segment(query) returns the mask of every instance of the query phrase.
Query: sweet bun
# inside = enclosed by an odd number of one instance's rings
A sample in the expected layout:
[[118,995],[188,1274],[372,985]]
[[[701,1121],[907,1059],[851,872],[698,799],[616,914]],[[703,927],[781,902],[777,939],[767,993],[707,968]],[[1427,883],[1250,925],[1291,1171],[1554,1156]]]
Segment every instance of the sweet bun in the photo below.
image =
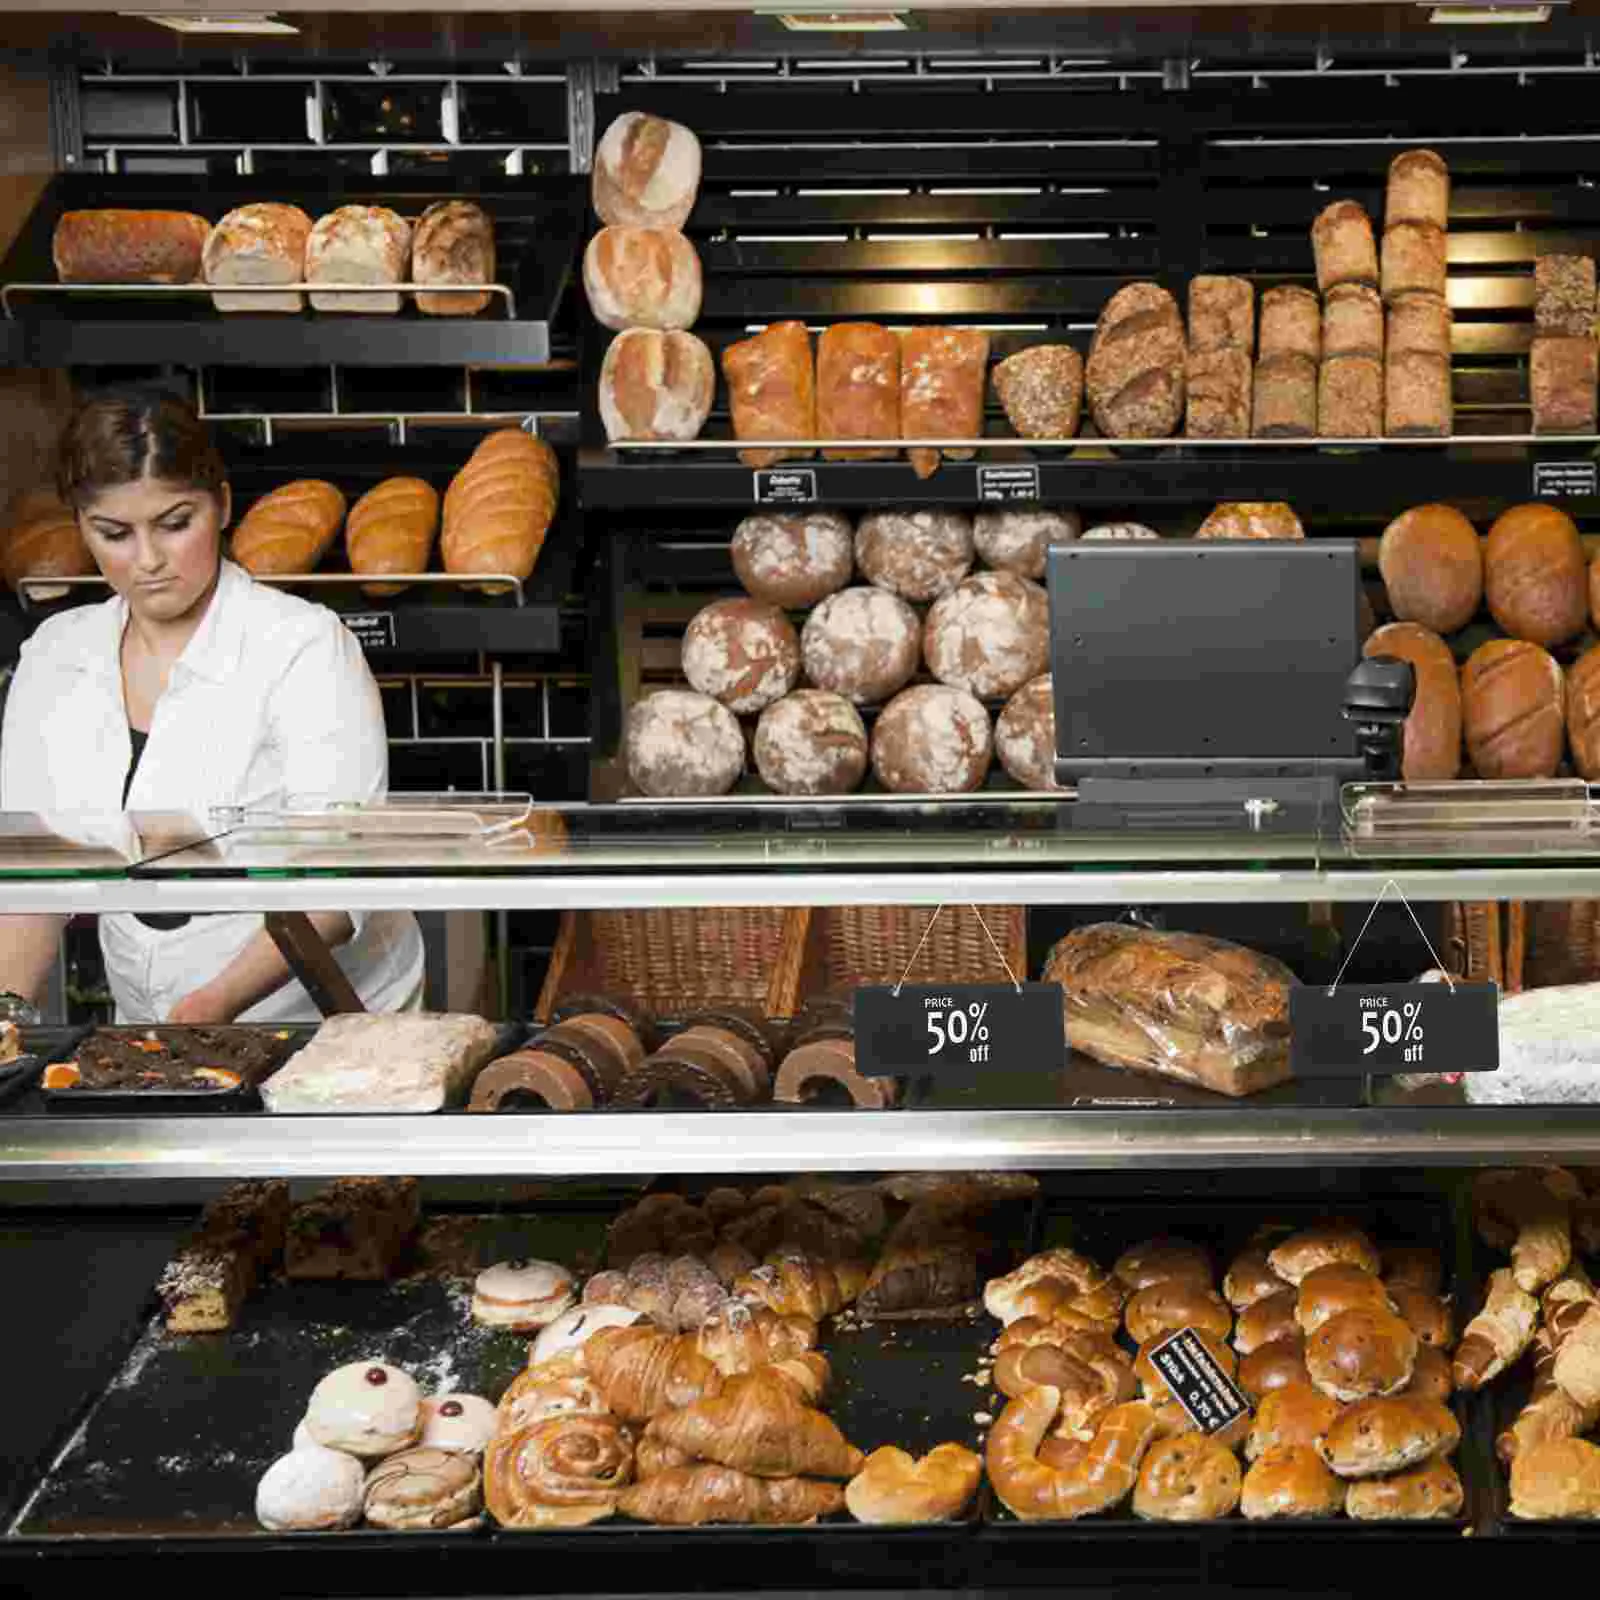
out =
[[1423,1343],[1418,1350],[1416,1362],[1411,1379],[1399,1393],[1410,1397],[1432,1399],[1442,1403],[1449,1399],[1454,1390],[1454,1380],[1450,1358],[1443,1349]]
[[1547,647],[1572,639],[1582,631],[1588,619],[1587,569],[1581,539],[1574,521],[1556,506],[1535,501],[1504,512],[1490,528],[1484,554],[1486,599],[1496,623],[1511,637]]
[[1466,746],[1478,778],[1552,778],[1560,765],[1565,742],[1565,680],[1557,661],[1538,645],[1513,639],[1489,641],[1475,650],[1462,669],[1462,709]]
[[1364,657],[1389,656],[1411,663],[1415,674],[1415,697],[1404,727],[1402,751],[1402,776],[1409,781],[1447,781],[1457,778],[1461,766],[1462,718],[1460,677],[1455,658],[1443,640],[1417,622],[1398,622],[1376,629],[1363,645]]
[[541,1261],[517,1260],[497,1263],[476,1275],[471,1307],[473,1320],[485,1326],[502,1327],[518,1332],[534,1332],[571,1307],[577,1295],[572,1274],[558,1264]]
[[1483,550],[1475,527],[1461,512],[1448,505],[1428,504],[1408,509],[1388,525],[1380,541],[1379,567],[1395,618],[1418,623],[1438,634],[1449,633],[1465,626],[1477,612],[1482,601],[1484,585]]
[[1124,1313],[1127,1332],[1141,1346],[1162,1333],[1192,1327],[1225,1341],[1232,1332],[1232,1311],[1214,1290],[1181,1280],[1168,1280],[1139,1291],[1129,1300]]
[[1271,1270],[1287,1282],[1297,1286],[1306,1275],[1317,1268],[1338,1262],[1347,1262],[1376,1275],[1380,1265],[1379,1252],[1368,1236],[1352,1224],[1340,1221],[1328,1221],[1290,1235],[1268,1253],[1268,1263]]
[[1214,1520],[1230,1515],[1240,1503],[1242,1484],[1241,1470],[1233,1451],[1216,1438],[1197,1432],[1157,1441],[1145,1455],[1133,1495],[1133,1513],[1142,1519],[1184,1522]]
[[1348,1263],[1334,1263],[1308,1273],[1299,1284],[1295,1316],[1301,1332],[1309,1337],[1329,1318],[1344,1311],[1360,1308],[1373,1308],[1394,1311],[1395,1307],[1381,1281],[1371,1273]]
[[588,1303],[572,1307],[553,1319],[540,1330],[530,1349],[530,1367],[536,1367],[563,1355],[579,1351],[589,1338],[603,1328],[628,1326],[640,1321],[642,1313],[624,1305]]
[[1278,1291],[1254,1302],[1238,1313],[1233,1336],[1234,1348],[1242,1355],[1248,1355],[1268,1344],[1294,1335],[1300,1331],[1296,1318],[1297,1292],[1286,1284]]
[[872,1451],[845,1490],[846,1506],[859,1523],[883,1525],[947,1521],[961,1514],[975,1494],[982,1475],[981,1458],[958,1443],[944,1443],[919,1459],[892,1445]]
[[1305,1349],[1303,1337],[1296,1333],[1293,1337],[1282,1338],[1260,1347],[1241,1359],[1238,1377],[1240,1386],[1247,1395],[1258,1402],[1268,1393],[1293,1383],[1311,1381],[1305,1361]]
[[1272,1270],[1268,1262],[1268,1251],[1265,1245],[1251,1245],[1231,1262],[1224,1277],[1222,1288],[1224,1297],[1237,1313],[1256,1302],[1281,1292],[1290,1286]]
[[1253,1520],[1336,1516],[1344,1507],[1348,1486],[1328,1469],[1312,1447],[1303,1446],[1283,1446],[1268,1450],[1256,1460],[1244,1477],[1241,1493],[1241,1510],[1246,1518]]
[[1529,1519],[1593,1518],[1600,1514],[1600,1447],[1578,1437],[1545,1441],[1518,1452],[1511,1463],[1509,1510],[1514,1517]]
[[421,1429],[421,1397],[414,1379],[399,1369],[380,1362],[357,1362],[340,1367],[323,1378],[312,1391],[305,1420],[308,1433],[324,1447],[367,1459],[385,1456],[412,1445]]
[[1355,1520],[1444,1520],[1460,1516],[1464,1503],[1464,1488],[1455,1467],[1442,1457],[1436,1457],[1419,1466],[1391,1476],[1359,1480],[1350,1485],[1346,1500],[1346,1514]]
[[1412,1329],[1394,1313],[1380,1309],[1356,1309],[1338,1313],[1320,1326],[1306,1341],[1306,1368],[1315,1387],[1342,1403],[1396,1394],[1410,1381],[1420,1343]]
[[1437,1402],[1403,1396],[1367,1399],[1350,1406],[1329,1426],[1317,1444],[1318,1453],[1333,1472],[1344,1478],[1370,1477],[1403,1471],[1435,1456],[1449,1454],[1460,1441],[1460,1426],[1451,1410]]
[[360,1461],[348,1454],[313,1444],[294,1450],[274,1461],[258,1483],[255,1504],[257,1520],[269,1531],[302,1531],[340,1529],[352,1526],[362,1514],[365,1471]]
[[1154,1284],[1171,1280],[1185,1280],[1210,1290],[1213,1280],[1213,1270],[1209,1254],[1204,1247],[1182,1239],[1157,1237],[1132,1246],[1119,1257],[1112,1267],[1113,1275],[1130,1291],[1138,1291]]
[[1272,1391],[1261,1399],[1245,1447],[1247,1459],[1254,1461],[1271,1449],[1286,1446],[1314,1446],[1341,1414],[1340,1403],[1321,1393],[1308,1383],[1297,1382]]
[[379,1528],[436,1530],[476,1526],[481,1506],[480,1472],[476,1460],[448,1450],[419,1447],[393,1455],[374,1468],[365,1479],[364,1512],[367,1522]]
[[1394,1309],[1413,1329],[1423,1345],[1447,1351],[1453,1346],[1455,1339],[1454,1321],[1449,1301],[1442,1297],[1404,1283],[1390,1283],[1387,1287]]

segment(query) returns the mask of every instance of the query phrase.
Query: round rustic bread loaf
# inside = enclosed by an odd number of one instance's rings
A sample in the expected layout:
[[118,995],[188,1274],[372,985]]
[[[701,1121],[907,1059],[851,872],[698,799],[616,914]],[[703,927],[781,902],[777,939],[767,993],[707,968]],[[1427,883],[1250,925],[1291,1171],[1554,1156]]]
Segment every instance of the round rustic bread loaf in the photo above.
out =
[[1082,536],[1083,542],[1144,542],[1158,540],[1162,535],[1145,525],[1127,522],[1101,524],[1086,530]]
[[848,699],[826,690],[800,689],[771,705],[762,713],[754,741],[754,759],[763,782],[777,794],[834,795],[854,791],[866,773],[870,747],[862,718]]
[[1184,413],[1187,346],[1182,316],[1172,295],[1158,284],[1144,282],[1125,285],[1107,303],[1098,320],[1086,372],[1087,393],[1099,432],[1110,438],[1165,438],[1175,432]]
[[606,227],[595,235],[586,249],[583,262],[583,282],[592,312],[603,326],[615,330],[637,327],[665,330],[690,328],[698,318],[702,299],[702,268],[694,247],[683,233],[671,228]]
[[739,779],[745,764],[745,742],[739,725],[732,713],[710,696],[681,690],[662,690],[637,703],[629,713],[625,741],[628,770],[642,793],[655,798],[708,796],[726,793]]
[[1225,502],[1217,505],[1194,534],[1197,539],[1214,540],[1300,540],[1305,538],[1302,524],[1290,505],[1280,502]]
[[897,596],[879,588],[857,587],[827,597],[818,605],[804,625],[801,638],[803,664],[808,681],[816,687],[844,695],[857,705],[883,702],[898,692],[915,675],[921,655],[921,623],[912,608]]
[[959,511],[931,509],[911,512],[885,511],[870,513],[862,518],[856,533],[855,558],[861,573],[871,584],[914,602],[932,601],[954,589],[971,568],[975,552],[972,518]]
[[708,346],[691,332],[632,328],[618,334],[608,347],[602,363],[599,388],[599,409],[608,440],[684,441],[696,438],[708,417],[715,393],[715,369]]
[[997,720],[995,731],[995,748],[1004,770],[1017,783],[1027,790],[1050,790],[1060,787],[1055,776],[1056,741],[1052,675],[1046,673],[1025,684],[1009,700]]
[[1494,640],[1478,648],[1467,661],[1462,674],[1462,711],[1467,747],[1475,772],[1481,779],[1553,777],[1561,761],[1564,738],[1565,683],[1558,663],[1541,647],[1521,640]]
[[988,567],[1012,572],[1026,579],[1041,580],[1046,573],[1048,548],[1053,543],[1070,542],[1079,536],[1083,524],[1077,512],[1035,508],[980,512],[974,520],[974,540],[977,556]]
[[697,197],[701,171],[701,146],[695,134],[683,125],[642,112],[627,112],[612,120],[596,147],[593,164],[592,197],[595,210],[605,224],[640,227],[681,228],[692,210]]
[[1547,647],[1564,642],[1581,632],[1588,617],[1586,568],[1581,538],[1570,516],[1553,505],[1535,502],[1514,507],[1503,513],[1490,528],[1484,555],[1486,601],[1496,622],[1509,636]]
[[1379,566],[1392,611],[1398,620],[1416,622],[1440,635],[1463,627],[1476,614],[1483,596],[1483,551],[1475,528],[1461,512],[1445,504],[1427,504],[1407,510],[1388,525],[1380,542]]
[[702,609],[690,622],[681,647],[684,675],[695,689],[714,698],[737,714],[757,713],[791,691],[800,673],[800,644],[794,628],[780,608],[758,599],[738,598],[718,601]]
[[756,513],[741,520],[732,541],[732,561],[740,582],[753,597],[790,609],[807,608],[849,585],[853,572],[853,532],[848,518],[835,511],[812,511],[801,513]]
[[1600,780],[1600,644],[1585,652],[1566,674],[1566,724],[1574,764],[1581,776],[1590,782]]
[[1462,731],[1461,689],[1457,666],[1450,649],[1438,635],[1415,622],[1397,622],[1376,630],[1364,644],[1364,657],[1389,656],[1409,662],[1414,668],[1416,684],[1414,703],[1403,730],[1402,775],[1408,781],[1442,781],[1456,778],[1460,771]]
[[871,755],[873,769],[880,782],[891,791],[909,793],[954,793],[976,790],[985,780],[992,758],[992,732],[987,712],[979,701],[965,691],[947,686],[924,684],[905,690],[883,709],[873,733]]
[[930,608],[924,632],[924,654],[930,670],[940,681],[984,698],[1010,695],[1044,670],[1049,658],[1049,607],[1044,589],[1010,572],[980,572],[966,579]]

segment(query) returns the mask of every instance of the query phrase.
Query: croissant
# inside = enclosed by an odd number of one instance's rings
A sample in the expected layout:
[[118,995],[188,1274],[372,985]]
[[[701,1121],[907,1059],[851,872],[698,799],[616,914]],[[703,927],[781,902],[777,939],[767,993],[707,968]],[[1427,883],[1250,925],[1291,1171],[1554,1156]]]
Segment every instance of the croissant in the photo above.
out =
[[989,1479],[1002,1503],[1023,1520],[1070,1520],[1108,1510],[1126,1498],[1134,1488],[1142,1460],[1159,1430],[1156,1414],[1148,1404],[1136,1401],[1115,1406],[1102,1418],[1091,1440],[1076,1450],[1070,1441],[1052,1457],[1066,1465],[1050,1465],[1039,1452],[1060,1405],[1060,1392],[1045,1385],[1028,1391],[1010,1402],[988,1435],[985,1459]]
[[254,576],[307,574],[314,571],[331,545],[345,517],[346,498],[334,484],[312,479],[291,481],[257,500],[242,519],[232,537],[232,558]]
[[669,1468],[621,1492],[617,1506],[624,1514],[642,1521],[687,1526],[709,1523],[735,1523],[800,1525],[840,1511],[845,1503],[841,1485],[798,1478],[762,1479],[720,1465],[700,1464]]
[[971,1500],[981,1480],[982,1464],[979,1456],[957,1443],[944,1443],[919,1459],[891,1445],[874,1451],[845,1490],[846,1505],[858,1522],[874,1524],[901,1524],[948,1520],[959,1515]]
[[789,1384],[801,1400],[810,1405],[819,1405],[831,1382],[832,1374],[828,1359],[818,1351],[808,1351],[772,1363],[759,1370]]
[[610,1516],[616,1508],[618,1491],[631,1481],[635,1453],[630,1434],[614,1416],[558,1416],[492,1439],[484,1455],[484,1496],[489,1510],[503,1527],[580,1526]]
[[1454,1354],[1452,1373],[1457,1389],[1476,1390],[1501,1373],[1521,1356],[1532,1340],[1539,1313],[1539,1302],[1517,1285],[1512,1270],[1502,1268],[1491,1273],[1485,1306],[1469,1323]]
[[883,1317],[955,1306],[976,1299],[980,1286],[979,1256],[985,1244],[974,1235],[963,1230],[936,1237],[909,1239],[898,1245],[891,1243],[880,1257],[858,1299],[858,1309],[864,1316]]
[[[359,574],[425,573],[438,527],[440,501],[437,492],[423,479],[402,476],[385,480],[363,495],[349,511],[345,532],[346,551],[351,572]],[[365,584],[365,592],[378,597],[402,593],[406,585]]]
[[1532,1384],[1527,1402],[1513,1421],[1496,1439],[1496,1453],[1501,1460],[1509,1464],[1521,1453],[1537,1445],[1586,1433],[1600,1420],[1600,1406],[1582,1406],[1559,1386],[1553,1374],[1558,1347],[1557,1336],[1548,1323],[1536,1331],[1533,1343],[1534,1359]]
[[584,1347],[584,1362],[613,1412],[628,1422],[645,1422],[661,1411],[692,1404],[719,1392],[723,1379],[715,1365],[695,1349],[695,1336],[662,1334],[649,1327],[606,1328],[595,1334]]
[[818,1321],[841,1310],[855,1299],[867,1280],[867,1271],[856,1262],[823,1260],[781,1250],[769,1257],[763,1266],[737,1280],[733,1293],[743,1298],[759,1302],[781,1316],[799,1315]]
[[445,571],[458,574],[499,573],[525,579],[534,569],[559,499],[559,467],[550,446],[519,429],[503,429],[487,435],[448,487],[444,501],[441,552]]
[[1516,1285],[1527,1293],[1535,1293],[1560,1276],[1571,1262],[1571,1213],[1573,1203],[1583,1196],[1572,1174],[1555,1168],[1543,1170],[1505,1170],[1483,1173],[1474,1183],[1474,1204],[1480,1233],[1492,1247],[1509,1248]]
[[809,1318],[780,1316],[763,1305],[730,1300],[700,1326],[696,1342],[700,1354],[711,1360],[724,1375],[731,1376],[813,1350],[817,1336],[817,1324]]
[[760,1477],[777,1478],[800,1476],[847,1478],[859,1470],[864,1458],[827,1416],[808,1405],[792,1383],[766,1369],[728,1379],[719,1394],[680,1409],[661,1412],[650,1423],[645,1433],[699,1459],[714,1462]]
[[693,1458],[660,1440],[646,1436],[638,1440],[635,1453],[635,1480],[641,1482],[671,1469],[693,1465]]

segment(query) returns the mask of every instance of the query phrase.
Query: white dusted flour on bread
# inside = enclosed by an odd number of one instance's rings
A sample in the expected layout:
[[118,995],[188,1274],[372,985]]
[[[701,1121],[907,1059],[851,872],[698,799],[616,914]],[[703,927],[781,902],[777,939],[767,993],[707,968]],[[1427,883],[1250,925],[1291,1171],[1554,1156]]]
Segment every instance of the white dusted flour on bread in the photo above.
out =
[[1056,743],[1052,676],[1047,673],[1031,680],[1012,696],[997,719],[995,730],[995,750],[1003,768],[1014,781],[1027,790],[1052,790],[1060,787],[1055,775]]
[[800,670],[800,644],[792,624],[778,607],[759,600],[739,598],[718,601],[702,609],[691,621],[683,639],[682,658],[683,673],[693,687],[739,714],[757,713],[793,689]]
[[924,636],[924,654],[930,670],[941,682],[965,690],[981,698],[1010,695],[1044,670],[1049,658],[1049,607],[1044,589],[1010,572],[980,572],[966,579],[929,609]]
[[592,190],[594,208],[604,223],[614,226],[682,228],[696,202],[701,172],[701,146],[695,134],[686,126],[644,113],[630,112],[618,116],[607,128],[595,151]]
[[599,411],[609,440],[684,441],[697,437],[709,414],[715,394],[715,369],[709,349],[697,336],[686,331],[633,328],[618,334],[604,354],[599,386]]
[[839,693],[859,705],[881,702],[898,692],[914,675],[920,662],[922,627],[916,613],[905,601],[881,588],[857,587],[827,597],[816,607],[801,631],[802,658],[806,677],[813,686]]
[[690,328],[699,316],[702,299],[702,267],[696,250],[684,234],[674,229],[611,227],[600,230],[589,243],[583,259],[583,282],[592,312],[603,326],[619,331],[633,326],[676,331]]
[[733,714],[711,697],[693,691],[660,690],[635,705],[628,715],[625,738],[628,771],[643,794],[657,798],[712,796],[728,792],[744,771],[746,749],[743,735]]
[[938,684],[907,688],[886,706],[877,721],[872,740],[872,766],[880,782],[891,791],[906,793],[956,793],[973,791],[982,785],[992,760],[993,744],[989,715],[981,703],[966,691]]
[[[298,206],[274,203],[254,203],[230,211],[211,229],[202,252],[202,271],[207,283],[215,285],[267,285],[292,283],[304,280],[306,249],[313,222]],[[297,313],[304,309],[304,298],[298,291],[281,293],[213,294],[214,307],[221,312]]]
[[1502,999],[1499,1006],[1499,1071],[1464,1073],[1465,1096],[1471,1103],[1500,1104],[1581,1103],[1600,1101],[1600,984],[1580,984],[1531,990]]
[[1157,540],[1161,537],[1157,531],[1141,524],[1126,522],[1097,525],[1085,531],[1081,537],[1084,542],[1141,542]]
[[732,542],[732,562],[740,582],[753,597],[791,609],[807,608],[848,586],[854,573],[854,537],[850,519],[833,510],[795,513],[758,513],[745,517],[739,524]]
[[[395,212],[385,207],[348,205],[319,218],[311,230],[305,249],[305,277],[307,282],[398,284],[405,280],[409,263],[411,226]],[[369,294],[313,291],[310,296],[311,306],[318,311],[395,315],[401,308],[401,297],[397,292]]]
[[1050,544],[1070,542],[1078,537],[1082,526],[1081,519],[1076,512],[1034,507],[979,512],[974,521],[974,543],[977,556],[989,568],[1013,572],[1024,578],[1038,580],[1045,575]]
[[855,551],[857,568],[873,584],[911,601],[928,602],[950,592],[970,570],[975,554],[972,518],[963,512],[939,509],[913,511],[878,511],[864,516],[857,529]]
[[840,694],[814,689],[800,689],[768,707],[761,716],[754,743],[755,762],[762,781],[777,794],[834,795],[852,792],[864,778],[870,754],[866,729],[854,705]]

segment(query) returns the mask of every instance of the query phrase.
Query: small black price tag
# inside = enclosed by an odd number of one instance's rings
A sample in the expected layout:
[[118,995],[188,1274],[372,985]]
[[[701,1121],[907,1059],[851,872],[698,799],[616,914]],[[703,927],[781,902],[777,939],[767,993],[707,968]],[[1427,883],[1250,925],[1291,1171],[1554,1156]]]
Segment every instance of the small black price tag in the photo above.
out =
[[1028,982],[1019,988],[1005,984],[902,985],[861,987],[855,992],[854,1013],[857,1066],[864,1075],[935,1074],[948,1081],[978,1078],[991,1063],[1003,1062],[1009,1070],[1024,1069],[1044,1075],[1057,1075],[1064,1069],[1066,1052],[1061,985]]
[[1040,498],[1040,479],[1037,465],[1013,466],[992,466],[980,466],[976,469],[977,497],[981,502],[1037,502]]
[[754,474],[754,487],[755,499],[758,504],[804,504],[814,502],[817,498],[816,474],[814,468],[757,470]]
[[355,635],[364,650],[393,650],[396,646],[395,618],[393,613],[376,612],[372,613],[351,613],[341,614],[341,619],[346,627]]
[[1592,460],[1538,461],[1533,468],[1533,493],[1536,498],[1547,499],[1595,498],[1600,492],[1600,464]]
[[1250,1409],[1245,1396],[1217,1364],[1193,1328],[1183,1328],[1152,1345],[1148,1352],[1150,1361],[1190,1420],[1203,1434],[1217,1434],[1249,1415]]
[[1498,990],[1492,983],[1456,983],[1453,987],[1439,982],[1376,986],[1344,985],[1331,992],[1320,986],[1299,986],[1290,991],[1291,1067],[1296,1077],[1315,1077],[1492,1071],[1498,1069]]

